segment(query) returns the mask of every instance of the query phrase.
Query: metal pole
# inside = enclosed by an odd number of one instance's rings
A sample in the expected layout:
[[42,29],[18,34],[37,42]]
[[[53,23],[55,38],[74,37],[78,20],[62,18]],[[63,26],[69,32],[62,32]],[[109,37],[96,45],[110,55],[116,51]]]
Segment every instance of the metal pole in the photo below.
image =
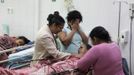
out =
[[0,51],[0,55],[1,54],[13,51],[17,49],[21,49],[31,47],[35,45],[33,44],[31,45],[27,45],[15,47],[10,49],[5,49],[7,50]]
[[119,37],[120,39],[120,28],[121,16],[121,1],[119,1],[119,7],[118,20],[118,38],[117,42],[118,40],[118,46],[120,42],[120,41]]
[[129,50],[130,57],[129,61],[130,59],[129,65],[130,63],[130,75],[132,75],[132,66],[131,68],[132,64],[132,36],[133,38],[132,33],[132,29],[133,25],[132,27],[133,21],[133,17],[131,17],[130,26],[130,43],[129,48],[130,52]]
[[121,24],[120,26],[121,20],[121,11],[122,3],[128,4],[128,2],[126,1],[114,1],[113,4],[118,3],[119,3],[119,7],[118,18],[118,29],[117,40],[118,46],[120,43],[120,30]]

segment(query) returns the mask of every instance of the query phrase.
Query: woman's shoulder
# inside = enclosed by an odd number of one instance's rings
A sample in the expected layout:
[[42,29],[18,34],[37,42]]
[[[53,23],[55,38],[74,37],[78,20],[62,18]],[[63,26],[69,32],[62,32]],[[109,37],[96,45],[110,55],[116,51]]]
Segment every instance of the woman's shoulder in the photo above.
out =
[[114,44],[116,43],[111,42],[113,43],[103,43],[96,45],[95,45],[91,48],[96,48],[100,49],[106,47],[110,45]]
[[36,40],[40,40],[49,39],[53,39],[53,37],[49,34],[45,34],[43,35],[38,35],[36,39]]
[[102,44],[94,45],[93,48],[100,48],[108,44],[106,43],[100,43]]
[[120,47],[116,44],[118,43],[112,42],[110,43],[103,43],[93,46],[93,49],[102,50],[108,49],[111,48],[109,49],[114,48],[118,48]]

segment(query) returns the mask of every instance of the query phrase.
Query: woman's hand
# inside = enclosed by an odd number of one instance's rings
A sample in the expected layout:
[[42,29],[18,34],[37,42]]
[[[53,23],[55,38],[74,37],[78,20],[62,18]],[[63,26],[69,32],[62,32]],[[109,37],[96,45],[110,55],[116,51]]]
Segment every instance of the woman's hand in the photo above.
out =
[[81,54],[72,54],[71,56],[79,58],[83,57],[82,56]]
[[77,31],[79,30],[79,25],[74,23],[71,25],[72,30]]

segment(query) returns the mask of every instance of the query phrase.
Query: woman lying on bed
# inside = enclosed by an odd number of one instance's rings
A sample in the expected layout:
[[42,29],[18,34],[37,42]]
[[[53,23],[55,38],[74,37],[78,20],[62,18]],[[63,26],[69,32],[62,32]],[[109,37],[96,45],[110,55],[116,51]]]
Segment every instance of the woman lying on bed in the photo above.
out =
[[[30,42],[31,41],[26,38],[27,37],[22,36],[16,37],[18,38],[7,36],[9,35],[3,35],[5,36],[0,36],[0,51],[1,51],[12,48],[18,46],[24,45]],[[0,61],[7,59],[9,54],[13,52],[10,52],[6,53],[0,54]],[[4,68],[4,66],[0,64],[0,66],[3,66]]]
[[62,60],[55,63],[54,64],[55,60],[50,62],[51,61],[41,61],[41,63],[33,66],[34,67],[30,67],[16,70],[12,70],[0,68],[0,75],[4,74],[5,75],[5,74],[9,75],[8,73],[10,73],[10,75],[31,75],[31,74],[34,75],[41,75],[39,74],[43,75],[41,74],[46,75],[51,75],[53,73],[60,73],[71,70],[76,69],[77,69],[77,62],[81,56],[82,57],[86,52],[86,51],[90,49],[92,47],[89,45],[81,45],[80,50],[79,48],[79,53],[78,57],[72,56],[68,57],[67,59],[62,61]]

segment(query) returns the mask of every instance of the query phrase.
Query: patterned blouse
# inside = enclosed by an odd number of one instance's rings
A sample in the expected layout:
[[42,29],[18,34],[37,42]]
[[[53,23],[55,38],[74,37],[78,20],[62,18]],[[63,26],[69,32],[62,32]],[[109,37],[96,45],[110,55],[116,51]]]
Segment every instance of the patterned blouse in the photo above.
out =
[[15,42],[15,39],[13,37],[5,36],[0,36],[0,46],[3,50],[11,48],[18,46],[17,45]]
[[[11,37],[7,36],[0,36],[0,51],[1,51],[11,48],[18,46],[17,45],[15,42],[15,39]],[[10,53],[2,53],[4,54],[0,54],[0,61],[3,60],[7,59],[8,58],[8,54]],[[3,65],[1,64],[0,64],[1,67]]]

